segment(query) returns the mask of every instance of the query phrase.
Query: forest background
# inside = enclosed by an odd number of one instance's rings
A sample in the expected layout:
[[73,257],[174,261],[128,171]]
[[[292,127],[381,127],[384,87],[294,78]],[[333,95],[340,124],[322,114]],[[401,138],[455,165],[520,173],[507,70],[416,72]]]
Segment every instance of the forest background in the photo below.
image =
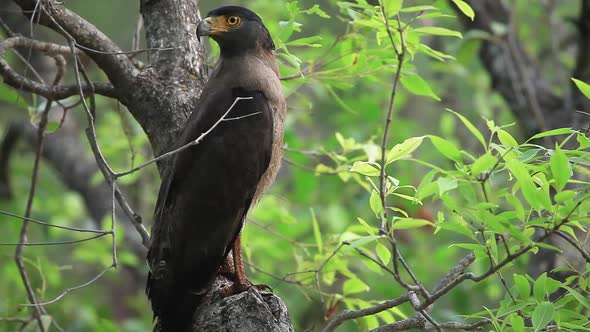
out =
[[[236,1],[261,15],[276,42],[281,74],[289,105],[283,167],[275,185],[251,214],[243,234],[248,273],[255,283],[268,284],[287,304],[296,331],[332,330],[347,331],[429,329],[476,329],[522,331],[556,330],[575,331],[590,330],[588,204],[590,81],[590,1],[425,1],[394,0],[372,1],[253,1]],[[142,239],[121,208],[113,209],[111,187],[99,170],[86,134],[87,115],[77,95],[51,103],[10,83],[0,85],[0,130],[4,131],[0,154],[0,331],[37,330],[39,324],[69,331],[145,331],[151,328],[151,313],[144,291],[147,269]],[[117,171],[132,169],[154,158],[153,146],[133,115],[115,99],[96,96],[96,141],[109,165]],[[69,0],[64,5],[96,26],[124,50],[146,49],[138,2],[110,0],[96,2]],[[117,179],[121,192],[149,230],[159,183],[159,172],[154,164]],[[15,33],[68,46],[64,37],[25,18],[12,0],[0,0],[4,44]],[[20,257],[38,302],[49,302],[38,320],[24,304],[30,301],[14,257],[25,214],[34,220],[74,228],[105,230],[94,235],[32,223],[28,225],[28,243]],[[35,69],[27,67],[12,50],[5,54],[5,60],[26,78],[52,80],[58,67],[53,59],[22,46],[15,48]],[[79,57],[91,80],[107,82],[107,78],[88,57]],[[149,65],[148,57],[142,52],[132,55],[138,67]],[[201,14],[219,5],[216,1],[198,1]],[[63,81],[77,83],[70,61]],[[43,151],[37,149],[39,127],[45,129]],[[212,42],[208,62],[213,62],[218,52]],[[163,44],[156,52],[177,52]],[[34,196],[31,190],[32,174],[36,174]]]

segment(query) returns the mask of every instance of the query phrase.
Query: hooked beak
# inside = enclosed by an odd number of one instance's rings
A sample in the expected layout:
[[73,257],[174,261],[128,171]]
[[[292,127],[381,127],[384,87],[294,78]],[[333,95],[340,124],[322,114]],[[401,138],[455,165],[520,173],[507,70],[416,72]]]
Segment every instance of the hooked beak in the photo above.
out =
[[223,33],[228,32],[227,27],[223,24],[224,20],[225,20],[223,16],[218,17],[207,17],[200,22],[197,27],[197,36],[200,42],[200,37],[205,36],[214,36]]
[[196,30],[198,40],[200,41],[202,36],[209,36],[211,31],[211,20],[208,16],[200,22],[197,27],[197,32]]

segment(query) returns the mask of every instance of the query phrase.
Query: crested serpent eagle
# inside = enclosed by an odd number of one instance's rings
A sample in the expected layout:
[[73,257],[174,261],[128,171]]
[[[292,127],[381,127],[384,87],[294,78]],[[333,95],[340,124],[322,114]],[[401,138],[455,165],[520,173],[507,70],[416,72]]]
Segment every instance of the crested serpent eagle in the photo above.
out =
[[[280,165],[286,103],[279,77],[274,44],[268,31],[259,16],[245,7],[227,6],[210,11],[197,27],[197,37],[210,36],[220,46],[220,56],[176,146],[184,146],[210,130],[200,143],[174,154],[168,170],[163,177],[155,209],[151,243],[148,254],[149,273],[146,290],[157,322],[155,330],[166,332],[190,331],[193,313],[211,287],[221,265],[228,269],[235,283],[223,293],[230,295],[244,290],[252,285],[244,275],[240,246],[240,232],[248,211],[272,182]],[[231,250],[233,259],[227,257]]]

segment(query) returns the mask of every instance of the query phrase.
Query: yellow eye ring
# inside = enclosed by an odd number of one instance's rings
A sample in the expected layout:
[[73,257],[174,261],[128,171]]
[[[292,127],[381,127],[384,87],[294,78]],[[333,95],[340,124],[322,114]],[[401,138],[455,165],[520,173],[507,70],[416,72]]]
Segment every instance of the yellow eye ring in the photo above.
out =
[[240,18],[237,16],[228,16],[226,20],[227,25],[231,27],[238,25],[240,22]]

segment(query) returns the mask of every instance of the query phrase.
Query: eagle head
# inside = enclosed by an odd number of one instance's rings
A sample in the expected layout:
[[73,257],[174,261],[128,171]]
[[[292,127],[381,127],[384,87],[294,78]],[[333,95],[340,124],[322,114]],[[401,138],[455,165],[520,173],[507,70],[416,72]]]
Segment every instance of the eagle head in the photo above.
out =
[[251,51],[256,51],[261,48],[267,50],[274,50],[275,46],[267,29],[259,16],[252,11],[246,8],[238,6],[225,6],[210,11],[204,19],[197,26],[197,37],[209,36],[217,42],[224,57],[229,57],[242,54]]

